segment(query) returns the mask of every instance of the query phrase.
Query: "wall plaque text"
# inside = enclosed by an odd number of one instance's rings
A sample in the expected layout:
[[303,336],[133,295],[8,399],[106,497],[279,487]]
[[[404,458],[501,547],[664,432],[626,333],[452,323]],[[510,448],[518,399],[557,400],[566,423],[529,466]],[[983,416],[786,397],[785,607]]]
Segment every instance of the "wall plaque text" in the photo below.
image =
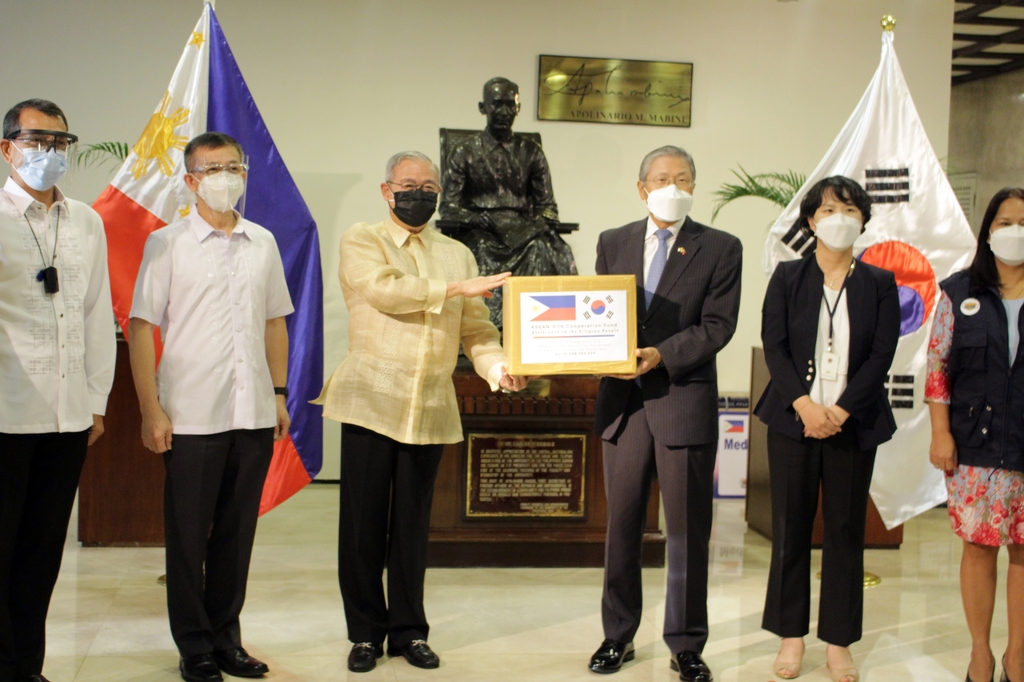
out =
[[502,516],[582,518],[585,514],[584,498],[586,434],[513,434],[469,433],[468,438],[466,501],[466,518],[498,517]]
[[546,120],[684,127],[690,127],[693,64],[634,60],[541,55],[539,72],[538,119]]

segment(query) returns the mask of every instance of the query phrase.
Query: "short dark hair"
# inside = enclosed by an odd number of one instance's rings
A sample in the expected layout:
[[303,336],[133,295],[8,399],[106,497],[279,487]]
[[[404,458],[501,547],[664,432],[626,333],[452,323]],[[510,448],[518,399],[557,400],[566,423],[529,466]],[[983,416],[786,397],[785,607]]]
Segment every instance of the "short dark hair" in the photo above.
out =
[[1000,288],[1001,282],[989,240],[992,225],[1000,207],[1008,199],[1017,199],[1024,200],[1024,188],[1005,187],[995,194],[990,201],[983,218],[978,236],[977,247],[974,259],[968,269],[971,289],[975,291],[989,287]]
[[486,82],[483,87],[483,100],[486,100],[490,90],[496,86],[511,86],[517,94],[519,92],[519,88],[517,84],[504,77],[495,77]]
[[795,226],[810,230],[808,218],[812,218],[823,202],[825,195],[830,192],[840,201],[845,204],[854,206],[860,210],[865,225],[870,219],[872,202],[870,196],[860,184],[846,176],[834,175],[823,179],[813,185],[801,201],[800,208],[800,213]]
[[195,156],[200,149],[217,149],[229,146],[237,150],[240,159],[244,160],[244,152],[239,142],[232,137],[224,133],[210,131],[203,133],[189,141],[184,150],[184,156],[187,172],[193,171]]
[[36,98],[23,101],[15,105],[6,114],[3,121],[3,138],[7,138],[21,131],[20,116],[25,109],[35,110],[50,117],[59,118],[64,122],[65,128],[68,128],[68,121],[63,111],[53,102],[43,99]]

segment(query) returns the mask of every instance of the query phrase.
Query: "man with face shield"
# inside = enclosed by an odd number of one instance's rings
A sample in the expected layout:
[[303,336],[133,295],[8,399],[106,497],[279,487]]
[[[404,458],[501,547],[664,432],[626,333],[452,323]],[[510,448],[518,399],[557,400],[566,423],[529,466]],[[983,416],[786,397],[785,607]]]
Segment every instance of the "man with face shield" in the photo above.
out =
[[[466,246],[437,232],[428,222],[434,212],[439,191],[437,167],[420,152],[402,152],[389,158],[380,191],[390,210],[384,222],[356,224],[345,233],[340,244],[339,279],[350,316],[348,354],[326,384],[317,402],[324,405],[324,416],[342,422],[342,452],[340,482],[339,579],[352,646],[347,667],[354,672],[372,671],[387,639],[389,656],[401,656],[419,668],[438,668],[439,659],[426,642],[429,629],[424,610],[423,591],[433,487],[444,445],[464,440],[452,379],[460,346],[492,390],[522,390],[526,379],[508,376],[497,330],[482,299],[504,283],[510,272],[480,277],[473,255]],[[386,566],[388,586],[386,600],[381,578]]]
[[[269,669],[242,649],[239,617],[244,601],[250,559],[262,490],[276,442],[286,437],[290,423],[287,408],[288,338],[285,319],[293,310],[276,241],[270,231],[243,218],[234,208],[244,191],[247,169],[240,144],[228,135],[208,131],[189,142],[184,151],[185,183],[198,196],[194,208],[181,220],[151,233],[147,240],[133,298],[130,325],[131,366],[142,413],[142,438],[147,449],[163,454],[166,471],[164,505],[168,613],[171,632],[180,653],[179,669],[184,680],[200,682],[222,679],[220,671],[240,677],[260,677]],[[164,349],[155,375],[154,328],[160,328]]]
[[67,132],[67,119],[57,104],[36,98],[16,105],[4,117],[0,152],[12,171],[0,192],[0,682],[44,682],[45,619],[60,566],[69,519],[87,449],[103,432],[103,416],[113,379],[116,352],[103,223],[99,215],[86,204],[67,198],[55,184],[63,177],[77,137]]
[[657,476],[666,513],[668,574],[663,637],[672,654],[671,666],[685,682],[711,682],[713,676],[700,656],[708,637],[707,576],[712,515],[713,481],[718,435],[718,398],[716,354],[729,342],[736,328],[740,296],[742,245],[737,238],[689,219],[696,171],[690,154],[676,146],[664,146],[649,153],[642,161],[637,188],[649,214],[645,219],[600,234],[597,250],[596,274],[635,274],[637,281],[637,371],[630,375],[603,378],[598,391],[595,429],[602,435],[608,520],[602,616],[605,640],[589,661],[592,672],[613,673],[634,657],[633,639],[641,620],[641,548],[643,523],[652,481]]

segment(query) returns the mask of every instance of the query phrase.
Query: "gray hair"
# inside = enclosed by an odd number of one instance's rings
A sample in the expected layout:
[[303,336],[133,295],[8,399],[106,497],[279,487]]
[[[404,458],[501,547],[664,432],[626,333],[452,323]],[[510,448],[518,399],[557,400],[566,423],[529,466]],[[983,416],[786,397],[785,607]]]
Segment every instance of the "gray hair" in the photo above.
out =
[[648,153],[644,158],[640,166],[639,179],[641,182],[646,181],[651,166],[656,159],[667,156],[670,156],[682,159],[689,164],[694,182],[696,179],[695,164],[691,155],[685,149],[671,145],[667,145],[658,148]]
[[417,151],[403,151],[395,154],[387,160],[385,171],[385,182],[392,182],[395,168],[401,163],[406,160],[412,160],[427,163],[436,175],[440,176],[438,166],[428,157],[422,153]]

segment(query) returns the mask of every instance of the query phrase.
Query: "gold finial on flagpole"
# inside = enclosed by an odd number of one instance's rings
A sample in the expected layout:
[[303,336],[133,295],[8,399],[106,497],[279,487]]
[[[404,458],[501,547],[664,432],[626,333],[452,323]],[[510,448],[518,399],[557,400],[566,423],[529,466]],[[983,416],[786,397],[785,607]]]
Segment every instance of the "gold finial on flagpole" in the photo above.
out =
[[896,25],[896,19],[891,15],[884,15],[881,20],[881,27],[887,32],[893,32]]

